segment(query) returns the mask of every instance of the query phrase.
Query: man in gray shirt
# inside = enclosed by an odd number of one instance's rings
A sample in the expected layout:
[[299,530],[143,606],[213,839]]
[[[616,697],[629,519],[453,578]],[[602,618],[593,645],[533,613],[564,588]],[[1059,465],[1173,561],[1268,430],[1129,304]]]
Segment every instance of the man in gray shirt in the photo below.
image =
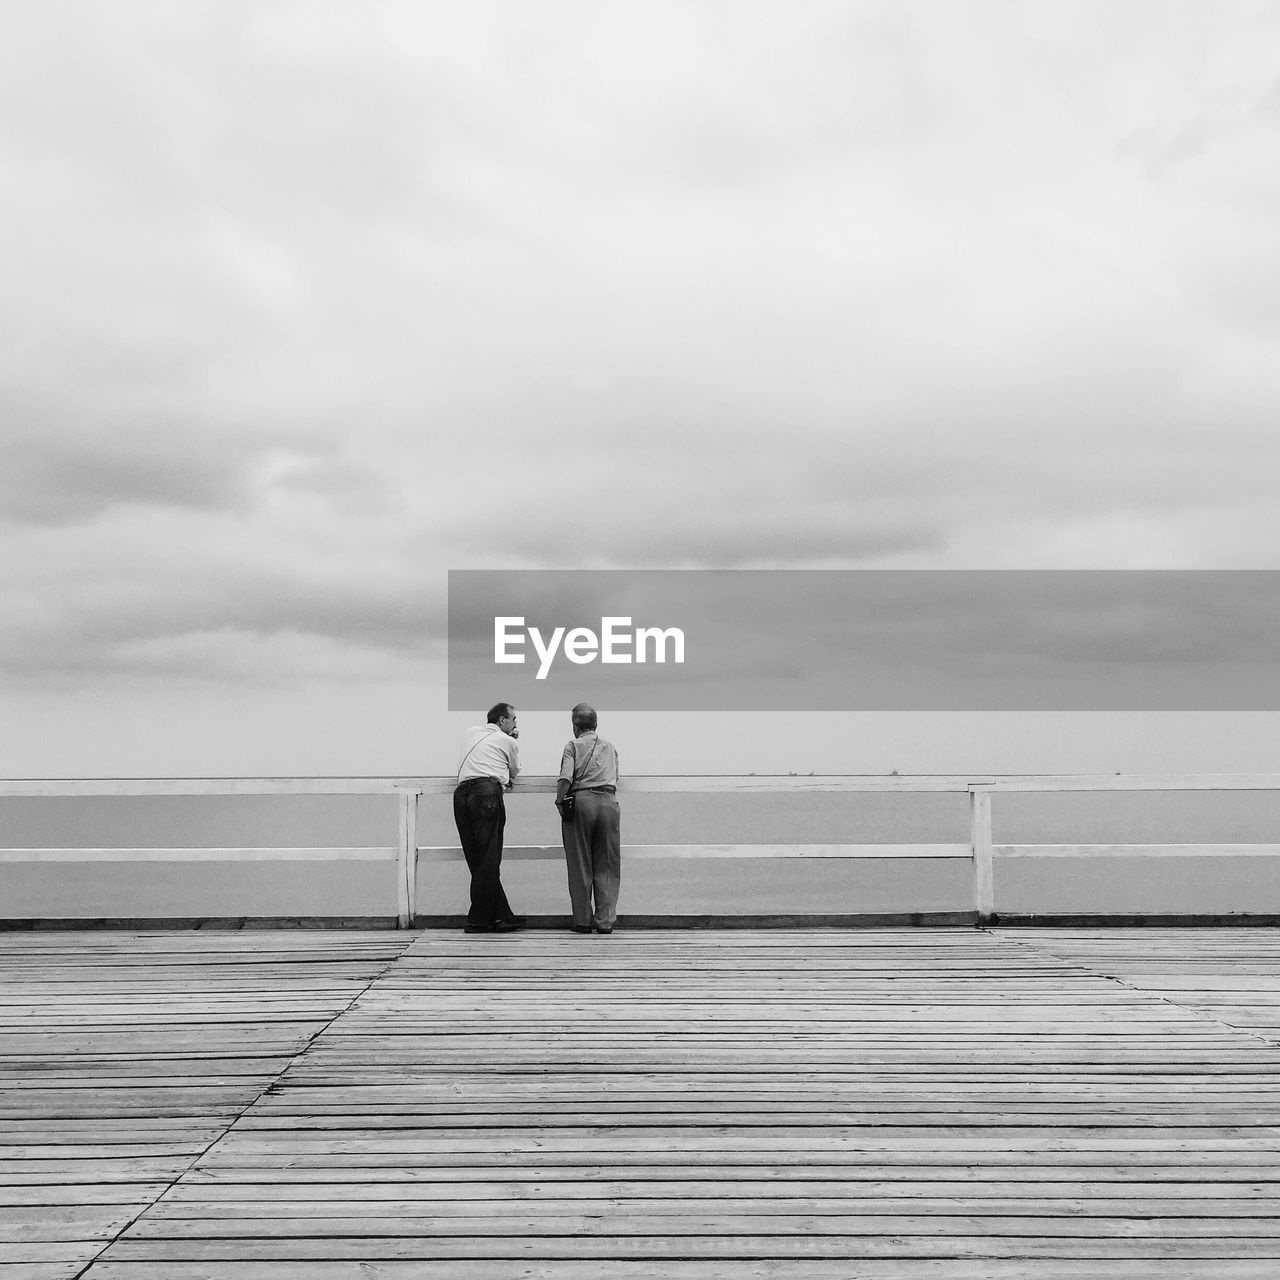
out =
[[[594,922],[596,933],[609,934],[614,928],[620,879],[620,808],[616,797],[618,762],[615,747],[597,734],[597,714],[591,706],[580,702],[571,712],[574,739],[567,743],[563,751],[555,804],[561,813],[574,932],[590,933]],[[572,815],[566,815],[565,797],[572,795]]]

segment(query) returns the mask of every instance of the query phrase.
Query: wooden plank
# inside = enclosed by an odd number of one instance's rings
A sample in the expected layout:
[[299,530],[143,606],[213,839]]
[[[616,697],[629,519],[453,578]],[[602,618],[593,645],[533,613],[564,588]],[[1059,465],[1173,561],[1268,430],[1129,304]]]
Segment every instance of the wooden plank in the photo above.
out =
[[91,862],[210,861],[231,862],[254,861],[392,861],[398,853],[393,845],[366,847],[321,847],[207,848],[185,847],[160,848],[120,847],[88,848],[0,848],[0,862]]
[[23,1206],[118,1205],[138,1206],[152,1203],[171,1187],[170,1179],[148,1183],[136,1182],[103,1182],[76,1183],[67,1180],[67,1170],[63,1167],[61,1180],[51,1185],[13,1183],[0,1173],[0,1205],[8,1207]]
[[[20,1276],[22,1280],[77,1280],[82,1275],[85,1264],[93,1254],[89,1253],[86,1257],[54,1262],[27,1262],[8,1264],[15,1269],[11,1273],[15,1280]],[[98,1250],[95,1244],[92,1251]]]
[[88,1240],[103,1240],[115,1236],[134,1216],[136,1210],[115,1205],[56,1204],[34,1205],[12,1205],[0,1203],[0,1242],[13,1244],[28,1242],[80,1242]]
[[281,777],[243,778],[17,779],[0,780],[0,797],[142,796],[331,795],[393,795],[398,789],[414,786],[413,780],[378,777],[359,778],[341,777]]
[[[358,1262],[309,1261],[135,1262],[120,1264],[100,1262],[87,1275],[89,1280],[457,1280],[651,1280],[655,1272],[642,1261],[605,1259],[506,1260],[502,1259],[454,1259],[444,1262],[381,1259]],[[1089,1259],[1055,1259],[1049,1266],[1024,1260],[984,1259],[980,1263],[962,1259],[921,1258],[907,1262],[884,1258],[837,1262],[814,1259],[788,1263],[783,1270],[772,1260],[669,1259],[662,1262],[662,1280],[831,1280],[1153,1280],[1150,1265],[1140,1261]],[[1193,1280],[1275,1280],[1273,1262],[1210,1258],[1197,1263]],[[1190,1280],[1191,1273],[1184,1273],[1177,1280]]]
[[[1280,1259],[1280,1241],[1272,1238],[1190,1239],[1137,1234],[1129,1238],[1011,1238],[980,1234],[829,1236],[814,1235],[722,1234],[713,1231],[694,1234],[592,1234],[557,1236],[443,1237],[434,1239],[342,1237],[310,1239],[254,1239],[251,1245],[237,1239],[150,1240],[121,1236],[102,1253],[103,1261],[132,1262],[142,1261],[233,1260],[248,1255],[259,1261],[292,1260],[448,1260],[474,1258],[557,1260],[573,1258],[628,1257],[650,1263],[695,1258],[732,1259],[916,1259],[920,1258],[1115,1259],[1141,1260],[1147,1263],[1207,1259],[1273,1260]],[[20,1246],[29,1251],[53,1246]]]
[[390,845],[339,849],[320,848],[316,849],[0,849],[0,863],[161,863],[263,863],[267,861],[302,861],[306,863],[339,863],[344,860],[362,863],[383,863],[396,859],[396,851]]
[[[771,1187],[756,1195],[694,1193],[693,1201],[663,1187],[662,1194],[615,1196],[585,1193],[574,1196],[524,1195],[501,1199],[501,1188],[493,1188],[490,1197],[378,1197],[201,1201],[166,1199],[152,1207],[134,1235],[153,1238],[283,1231],[285,1223],[297,1234],[329,1234],[326,1228],[346,1234],[387,1235],[412,1234],[428,1220],[432,1233],[452,1234],[462,1220],[475,1220],[471,1229],[488,1231],[491,1219],[535,1222],[549,1231],[581,1230],[586,1220],[603,1216],[620,1222],[680,1218],[737,1222],[741,1227],[758,1228],[761,1218],[789,1231],[799,1219],[825,1218],[844,1233],[855,1223],[863,1234],[881,1228],[898,1232],[919,1231],[922,1222],[940,1218],[954,1226],[955,1219],[998,1219],[1014,1235],[1028,1218],[1038,1230],[1044,1219],[1069,1218],[1104,1230],[1135,1216],[1166,1225],[1175,1234],[1214,1234],[1220,1227],[1253,1235],[1269,1234],[1259,1224],[1280,1222],[1280,1201],[1275,1196],[1244,1199],[1217,1196],[1171,1197],[1130,1192],[1108,1196],[1094,1196],[1087,1187],[1075,1196],[1027,1195],[975,1195],[963,1190],[941,1195],[909,1186],[896,1196],[871,1196],[840,1191],[829,1196],[776,1195]],[[83,1207],[60,1206],[61,1212],[83,1214]]]
[[77,1276],[104,1246],[101,1240],[88,1239],[81,1241],[44,1241],[0,1242],[0,1266],[8,1274],[20,1277],[24,1280],[41,1273]]
[[417,895],[418,800],[420,795],[415,791],[400,793],[400,823],[397,856],[398,865],[397,878],[398,911],[397,922],[400,928],[410,928],[414,922]]
[[410,890],[410,868],[415,861],[416,829],[414,819],[418,798],[402,791],[398,796],[398,841],[394,852],[397,864],[396,873],[396,915],[398,928],[405,929],[412,924],[414,912],[414,898]]
[[[620,792],[728,792],[751,793],[790,792],[964,792],[977,785],[1002,791],[1243,790],[1280,789],[1280,773],[1152,773],[1148,774],[1014,775],[793,775],[658,775],[625,778],[618,783]],[[0,797],[227,795],[340,795],[449,794],[455,787],[454,777],[274,777],[244,778],[0,779]],[[521,775],[515,790],[536,794],[554,793],[556,778],[551,775]]]
[[[452,776],[417,778],[385,777],[310,777],[95,779],[0,779],[0,797],[234,795],[338,795],[451,794],[457,783]],[[967,775],[667,775],[624,778],[619,784],[620,792],[767,792],[965,792],[975,780]],[[514,788],[520,793],[555,794],[555,775],[521,775]],[[1280,776],[1273,775],[1272,786],[1280,786]],[[975,781],[987,781],[988,774]]]
[[[623,777],[618,784],[618,794],[673,792],[763,794],[779,793],[913,793],[966,792],[976,780],[966,775],[761,775],[659,775]],[[522,775],[512,789],[512,794],[555,794],[557,779],[554,775]],[[425,778],[415,782],[423,794],[451,794],[456,784],[453,778]],[[1280,786],[1280,775],[1271,775],[1273,786]]]
[[1197,774],[1165,773],[1058,775],[997,775],[986,785],[1003,792],[1046,791],[1120,791],[1195,790],[1270,790],[1280,787],[1280,775],[1273,773],[1243,773]]
[[[97,1262],[85,1280],[654,1280],[653,1266],[642,1261],[607,1258],[564,1259],[550,1261],[497,1259],[310,1261],[275,1260],[270,1262],[240,1259],[227,1261]],[[1145,1260],[1055,1259],[1047,1265],[1022,1259],[859,1259],[855,1261],[812,1259],[787,1264],[783,1271],[774,1260],[736,1259],[725,1261],[702,1258],[663,1260],[661,1280],[852,1280],[1152,1280],[1154,1274],[1192,1280],[1192,1272],[1177,1273],[1167,1267],[1156,1274]],[[1275,1262],[1217,1258],[1197,1261],[1193,1280],[1275,1280]]]
[[[970,858],[971,846],[961,843],[912,844],[908,843],[882,844],[623,844],[623,859],[785,858],[790,859],[927,859]],[[504,847],[503,858],[562,861],[565,855],[562,845],[514,845]],[[460,846],[422,846],[417,851],[419,860],[427,862],[446,862],[461,861],[463,856]]]
[[[385,1176],[367,1181],[273,1182],[248,1170],[236,1181],[203,1179],[198,1173],[174,1187],[155,1211],[163,1216],[215,1216],[244,1208],[248,1217],[268,1214],[277,1200],[298,1202],[289,1212],[326,1212],[317,1206],[391,1200],[406,1208],[462,1201],[494,1205],[506,1200],[567,1201],[586,1200],[719,1202],[757,1200],[779,1213],[796,1204],[826,1203],[896,1205],[929,1197],[973,1204],[979,1201],[1035,1203],[1088,1201],[1088,1205],[1149,1201],[1182,1208],[1231,1199],[1253,1212],[1267,1212],[1280,1195],[1280,1182],[1269,1172],[1264,1179],[1220,1182],[1201,1174],[1198,1181],[1152,1180],[1118,1166],[1082,1177],[1079,1170],[987,1170],[976,1182],[955,1169],[947,1180],[939,1169],[931,1179],[916,1167],[897,1170],[899,1177],[863,1176],[855,1165],[844,1178],[816,1178],[797,1171],[791,1178],[766,1177],[747,1169],[734,1178],[731,1170],[699,1179],[655,1169],[648,1178],[623,1177],[598,1165],[584,1170],[559,1170],[550,1178],[535,1170],[523,1179],[497,1176],[493,1171],[473,1170],[469,1176],[421,1180]],[[19,1201],[5,1195],[8,1203],[67,1203],[48,1199],[48,1188],[27,1188]],[[115,1187],[80,1187],[77,1193],[115,1192]],[[1113,1185],[1093,1194],[1106,1181]],[[1046,1171],[1064,1176],[1044,1177]]]
[[1178,844],[1000,844],[993,847],[995,855],[1002,858],[1061,857],[1081,858],[1086,857],[1275,857],[1280,856],[1280,844],[1254,843]]
[[556,1213],[552,1205],[521,1202],[495,1211],[494,1205],[451,1205],[448,1212],[434,1211],[418,1215],[380,1212],[375,1206],[358,1206],[352,1216],[277,1214],[269,1218],[209,1217],[194,1219],[147,1214],[129,1230],[127,1244],[144,1250],[144,1242],[173,1248],[175,1257],[198,1255],[212,1243],[254,1239],[257,1247],[283,1245],[278,1257],[324,1256],[323,1245],[351,1241],[394,1256],[402,1242],[450,1250],[457,1242],[485,1236],[490,1251],[507,1238],[570,1239],[606,1235],[610,1241],[659,1237],[699,1237],[727,1243],[741,1237],[770,1237],[770,1247],[802,1238],[811,1248],[829,1240],[844,1245],[860,1240],[925,1241],[936,1238],[979,1237],[992,1244],[1005,1238],[1036,1243],[1131,1240],[1192,1242],[1218,1239],[1229,1230],[1234,1245],[1259,1244],[1275,1251],[1264,1256],[1280,1256],[1280,1220],[1269,1216],[1198,1217],[1091,1213],[1086,1219],[1075,1213],[968,1212],[951,1202],[940,1212],[867,1214],[835,1211],[797,1212],[751,1209],[737,1214],[721,1204],[710,1207],[667,1202],[665,1210],[649,1213],[618,1203],[597,1208],[569,1201]]
[[974,904],[979,924],[984,924],[990,921],[994,911],[994,895],[991,794],[987,789],[975,788],[970,793],[970,825],[971,829],[970,852],[974,867]]

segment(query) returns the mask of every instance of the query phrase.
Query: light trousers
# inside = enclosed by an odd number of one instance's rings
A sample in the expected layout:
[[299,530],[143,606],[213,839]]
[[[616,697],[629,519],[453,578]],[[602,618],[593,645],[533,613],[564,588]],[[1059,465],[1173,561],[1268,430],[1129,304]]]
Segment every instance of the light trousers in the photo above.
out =
[[575,811],[571,821],[561,823],[562,839],[566,856],[569,892],[575,925],[611,929],[615,924],[621,865],[620,824],[620,806],[615,795],[602,792],[578,791],[574,793]]

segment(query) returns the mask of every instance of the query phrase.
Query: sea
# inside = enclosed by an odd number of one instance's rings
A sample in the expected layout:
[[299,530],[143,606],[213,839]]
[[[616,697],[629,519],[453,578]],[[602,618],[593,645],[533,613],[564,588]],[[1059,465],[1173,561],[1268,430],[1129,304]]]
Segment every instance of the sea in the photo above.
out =
[[[963,913],[973,907],[973,867],[967,859],[804,858],[805,844],[923,844],[968,842],[969,809],[966,795],[939,793],[637,793],[622,795],[624,862],[620,912],[644,916]],[[1160,857],[1108,854],[996,858],[996,912],[1019,915],[1280,914],[1280,857],[1213,852],[1212,844],[1280,844],[1280,793],[1260,791],[997,793],[992,804],[995,844],[1149,844],[1190,846],[1186,852]],[[106,856],[80,861],[0,860],[0,919],[385,918],[395,911],[395,870],[392,862],[316,857],[255,860],[142,861]],[[0,798],[0,849],[391,848],[397,837],[396,801],[386,796]],[[564,868],[557,858],[509,858],[502,876],[514,909],[536,915],[561,916],[568,910]],[[423,916],[450,916],[466,910],[467,873],[459,858],[421,861],[416,909]],[[557,845],[558,819],[547,794],[520,794],[518,787],[508,798],[507,845]],[[627,858],[627,845],[783,843],[796,855],[782,858]],[[420,846],[457,845],[448,795],[422,797],[419,813]]]

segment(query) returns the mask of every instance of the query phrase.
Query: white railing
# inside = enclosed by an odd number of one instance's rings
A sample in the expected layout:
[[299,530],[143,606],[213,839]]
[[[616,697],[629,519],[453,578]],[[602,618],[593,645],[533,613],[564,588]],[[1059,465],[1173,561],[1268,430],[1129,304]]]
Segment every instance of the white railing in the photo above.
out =
[[[913,844],[696,844],[624,845],[626,858],[781,858],[968,859],[972,862],[973,907],[977,923],[989,922],[995,914],[994,862],[996,857],[1165,856],[1200,854],[1279,856],[1280,844],[993,844],[992,799],[997,793],[1046,792],[1280,790],[1280,774],[1030,775],[984,776],[896,775],[732,775],[637,777],[620,782],[619,792],[730,793],[966,793],[971,798],[968,842]],[[42,862],[323,860],[396,862],[396,920],[401,928],[414,924],[418,862],[462,859],[457,844],[418,844],[418,799],[424,795],[452,793],[453,778],[278,778],[0,780],[0,798],[298,795],[384,795],[397,797],[398,831],[394,845],[332,848],[0,848],[0,862]],[[564,854],[559,845],[506,846],[504,858],[560,858]],[[555,777],[520,778],[519,794],[553,794]]]

